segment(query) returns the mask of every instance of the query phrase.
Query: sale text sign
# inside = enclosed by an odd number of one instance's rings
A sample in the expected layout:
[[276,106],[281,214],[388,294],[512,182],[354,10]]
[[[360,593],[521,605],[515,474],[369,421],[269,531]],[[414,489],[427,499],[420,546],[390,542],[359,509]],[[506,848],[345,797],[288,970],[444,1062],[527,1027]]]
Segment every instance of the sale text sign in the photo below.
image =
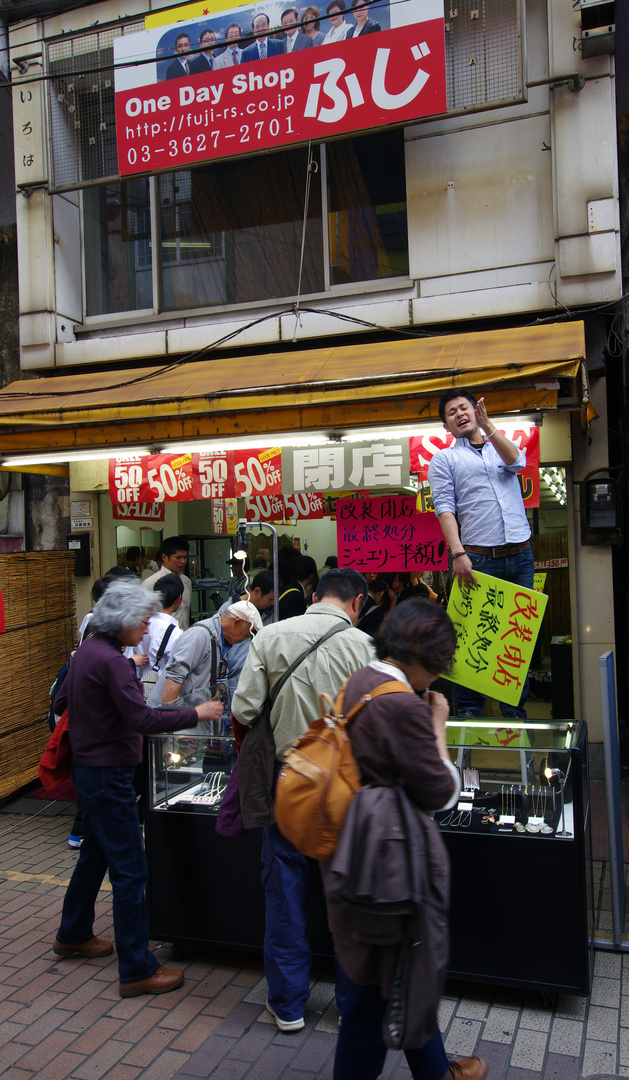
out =
[[442,0],[403,0],[394,4],[383,0],[369,7],[370,32],[355,33],[366,9],[320,18],[321,31],[316,38],[286,25],[284,12],[274,3],[238,7],[167,27],[158,26],[114,40],[116,132],[120,175],[134,175],[225,158],[407,122],[446,111],[444,23]]
[[271,496],[282,493],[281,449],[277,447],[268,448],[201,452],[197,453],[122,456],[109,459],[109,491],[114,507],[142,503],[148,504],[175,501],[202,501],[262,495]]
[[485,574],[475,573],[479,587],[460,586],[458,579],[454,579],[447,609],[457,631],[457,644],[452,667],[445,677],[456,683],[514,706],[519,703],[548,599],[547,595]]
[[429,570],[447,570],[447,552],[444,538],[434,514],[417,513],[414,497],[387,496],[360,499],[339,499],[336,504],[337,540],[339,566],[353,568],[362,572]]

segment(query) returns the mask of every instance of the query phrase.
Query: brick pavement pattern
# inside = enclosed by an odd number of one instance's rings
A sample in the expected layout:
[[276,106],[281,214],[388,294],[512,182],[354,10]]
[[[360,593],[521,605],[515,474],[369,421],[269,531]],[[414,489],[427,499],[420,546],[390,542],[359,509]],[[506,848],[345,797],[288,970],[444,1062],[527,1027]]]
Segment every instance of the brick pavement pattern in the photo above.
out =
[[[210,1077],[221,1080],[331,1080],[338,1023],[330,969],[315,970],[303,1031],[281,1035],[264,1007],[266,988],[260,958],[251,955],[202,951],[188,954],[184,986],[168,995],[121,1000],[118,994],[116,955],[99,960],[59,959],[51,952],[65,889],[78,853],[67,848],[69,817],[27,817],[4,813],[0,817],[0,1077],[7,1080],[187,1080]],[[545,1005],[537,994],[472,984],[449,984],[440,1008],[440,1024],[450,1056],[483,1055],[489,1063],[488,1080],[577,1080],[581,1077],[629,1076],[629,956],[598,952],[591,998],[561,997]],[[99,894],[95,933],[113,940],[109,884]],[[403,1055],[389,1052],[383,1078],[401,1080],[410,1076]],[[159,959],[168,963],[170,945],[152,943]]]

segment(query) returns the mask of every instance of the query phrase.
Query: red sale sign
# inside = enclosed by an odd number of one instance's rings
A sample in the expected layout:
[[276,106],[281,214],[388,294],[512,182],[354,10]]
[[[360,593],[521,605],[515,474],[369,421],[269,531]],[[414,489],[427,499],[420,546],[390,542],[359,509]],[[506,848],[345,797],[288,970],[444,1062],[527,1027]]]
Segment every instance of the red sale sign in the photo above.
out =
[[140,520],[155,523],[163,523],[165,520],[165,508],[163,503],[149,502],[145,503],[126,503],[122,504],[114,503],[112,506],[112,515],[115,520],[132,522]]
[[281,495],[282,489],[281,453],[280,446],[271,448],[239,450],[234,451],[235,494],[246,498],[252,495]]
[[222,63],[231,53],[221,53],[224,13],[213,31],[218,55],[203,65],[204,53],[183,55],[180,42],[187,38],[187,51],[202,47],[201,34],[212,28],[212,18],[168,28],[153,29],[115,39],[114,48],[116,71],[116,126],[119,174],[125,176],[183,167],[220,158],[231,157],[413,121],[446,111],[444,23],[441,5],[431,0],[412,10],[423,12],[424,19],[399,25],[409,14],[388,5],[378,5],[378,32],[337,39],[333,36],[314,47],[300,47],[288,55],[282,27],[268,26],[264,59],[260,59],[256,44],[248,46],[234,63]]
[[261,520],[270,522],[293,523],[299,520],[324,518],[324,501],[322,493],[297,493],[293,495],[261,495],[245,498],[245,504],[247,521]]

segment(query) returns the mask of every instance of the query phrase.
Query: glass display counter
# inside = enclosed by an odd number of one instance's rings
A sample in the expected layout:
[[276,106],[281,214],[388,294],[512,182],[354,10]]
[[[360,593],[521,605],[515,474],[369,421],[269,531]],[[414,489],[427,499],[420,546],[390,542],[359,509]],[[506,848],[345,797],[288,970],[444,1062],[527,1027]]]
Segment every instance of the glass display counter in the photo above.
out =
[[445,732],[451,756],[461,770],[462,790],[455,808],[435,815],[450,856],[452,880],[450,921],[451,933],[450,976],[522,986],[549,992],[590,993],[592,957],[593,896],[586,724],[573,722],[529,723],[519,728],[508,722],[451,719]]
[[[462,792],[455,808],[435,815],[450,856],[452,884],[450,918],[451,948],[450,977],[530,988],[542,992],[589,993],[591,977],[593,908],[586,725],[571,722],[528,724],[526,728],[496,727],[496,721],[451,719],[446,732],[450,751],[462,774]],[[248,830],[241,840],[226,839],[215,832],[216,816],[236,758],[235,740],[224,718],[204,726],[203,733],[150,736],[147,741],[147,805],[145,829],[149,879],[147,897],[152,939],[261,950],[264,932],[264,896],[260,880],[262,830]],[[314,954],[330,957],[332,952],[319,876],[314,867],[309,930]]]

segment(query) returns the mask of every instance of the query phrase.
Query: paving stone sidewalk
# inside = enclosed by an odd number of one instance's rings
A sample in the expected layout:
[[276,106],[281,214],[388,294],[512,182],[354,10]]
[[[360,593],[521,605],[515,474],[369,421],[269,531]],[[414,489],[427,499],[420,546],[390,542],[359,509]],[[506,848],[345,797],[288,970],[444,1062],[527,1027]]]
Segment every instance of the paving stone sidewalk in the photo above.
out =
[[[266,991],[260,958],[247,954],[192,951],[184,964],[186,981],[181,989],[163,996],[121,1000],[118,994],[116,958],[58,960],[51,951],[66,885],[78,854],[67,847],[70,818],[1,815],[0,820],[0,1076],[5,1080],[186,1080],[200,1077],[227,1080],[331,1080],[338,1026],[331,970],[316,968],[303,1032],[287,1035],[279,1033],[264,1006]],[[448,1052],[452,1057],[479,1053],[489,1061],[488,1080],[577,1080],[581,1077],[629,1076],[629,956],[597,952],[592,998],[561,997],[545,1006],[536,994],[470,984],[449,984],[441,1006],[440,1021]],[[110,888],[100,892],[95,931],[113,939]],[[390,1080],[410,1077],[402,1054],[389,1053],[383,1076]],[[157,957],[168,963],[170,946],[154,942]]]

